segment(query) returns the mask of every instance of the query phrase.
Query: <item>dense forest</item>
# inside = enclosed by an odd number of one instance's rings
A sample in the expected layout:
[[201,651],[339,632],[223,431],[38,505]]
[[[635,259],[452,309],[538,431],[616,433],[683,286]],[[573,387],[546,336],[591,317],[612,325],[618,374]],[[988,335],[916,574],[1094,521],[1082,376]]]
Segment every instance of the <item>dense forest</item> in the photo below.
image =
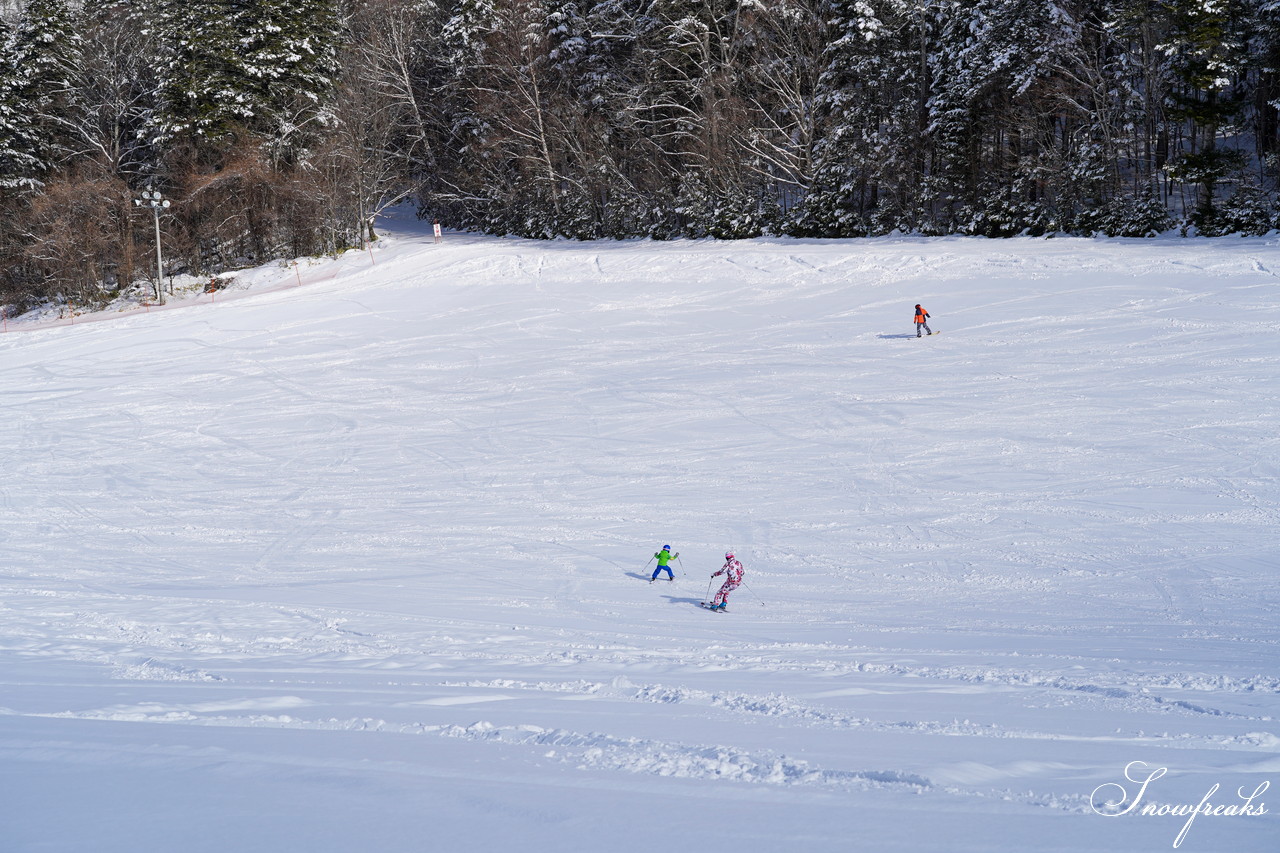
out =
[[162,194],[161,239],[169,272],[202,274],[275,258],[339,251],[375,238],[374,216],[386,206],[408,201],[450,226],[542,238],[857,236],[902,232],[999,236],[1060,233],[1142,236],[1177,228],[1188,234],[1263,233],[1277,226],[1275,193],[1280,164],[1280,0],[305,0],[0,0],[0,302],[18,305],[49,298],[85,303],[154,274],[154,218],[141,193]]

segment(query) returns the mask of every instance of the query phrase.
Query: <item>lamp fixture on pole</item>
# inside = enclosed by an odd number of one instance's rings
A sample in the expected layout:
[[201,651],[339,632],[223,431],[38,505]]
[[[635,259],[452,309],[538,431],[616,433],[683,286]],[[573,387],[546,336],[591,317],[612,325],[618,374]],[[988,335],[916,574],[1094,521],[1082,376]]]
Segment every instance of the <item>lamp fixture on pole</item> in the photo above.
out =
[[148,188],[141,193],[142,198],[134,201],[136,207],[149,206],[153,212],[155,228],[156,262],[156,292],[159,303],[163,305],[165,300],[162,275],[162,261],[160,227],[159,219],[160,211],[170,207],[170,201],[164,198],[159,191]]

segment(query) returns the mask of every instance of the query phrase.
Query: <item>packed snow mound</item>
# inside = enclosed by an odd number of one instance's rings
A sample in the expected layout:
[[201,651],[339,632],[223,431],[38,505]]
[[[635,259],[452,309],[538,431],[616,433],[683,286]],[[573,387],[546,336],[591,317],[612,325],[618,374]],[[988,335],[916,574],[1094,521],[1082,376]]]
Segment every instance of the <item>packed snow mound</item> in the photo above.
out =
[[[1104,802],[1143,768],[1169,768],[1143,795],[1155,804],[1235,803],[1280,772],[1278,358],[1280,240],[890,239],[850,241],[544,243],[451,234],[440,244],[406,218],[371,250],[242,272],[220,292],[179,294],[166,305],[73,318],[12,318],[0,342],[8,395],[0,600],[0,751],[6,850],[373,851],[556,849],[608,840],[609,850],[844,850],[981,851],[1167,849],[1187,821],[1170,813],[1107,818]],[[1199,816],[1182,849],[1271,850],[1279,827],[1272,815]],[[725,615],[699,609],[730,547],[747,569]],[[676,580],[649,584],[653,554],[670,542]],[[939,334],[918,339],[911,319],[919,302]]]

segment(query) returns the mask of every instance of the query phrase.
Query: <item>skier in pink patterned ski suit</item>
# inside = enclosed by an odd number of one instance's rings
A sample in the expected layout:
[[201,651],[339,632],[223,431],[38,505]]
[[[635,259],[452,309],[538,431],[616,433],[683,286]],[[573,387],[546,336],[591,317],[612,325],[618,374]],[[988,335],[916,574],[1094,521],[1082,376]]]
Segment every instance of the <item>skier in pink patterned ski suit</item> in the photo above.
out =
[[722,574],[726,575],[726,580],[715,596],[710,609],[726,610],[728,595],[742,583],[744,572],[743,566],[735,557],[731,550],[730,551],[725,554],[725,565],[718,571],[711,576],[713,578]]

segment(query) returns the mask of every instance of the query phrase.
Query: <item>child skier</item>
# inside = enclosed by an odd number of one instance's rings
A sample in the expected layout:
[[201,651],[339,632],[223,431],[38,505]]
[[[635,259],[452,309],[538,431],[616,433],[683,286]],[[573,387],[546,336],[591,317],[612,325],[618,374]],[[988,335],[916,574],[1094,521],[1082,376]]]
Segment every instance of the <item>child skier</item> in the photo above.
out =
[[723,611],[727,609],[727,596],[742,583],[744,571],[742,564],[736,558],[731,550],[725,553],[725,565],[718,571],[711,576],[713,578],[722,574],[726,574],[726,580],[715,596],[709,609]]
[[917,337],[921,337],[921,328],[930,335],[933,335],[926,322],[930,315],[920,304],[916,304],[914,321],[916,325],[917,333]]
[[670,560],[679,557],[679,553],[671,554],[670,545],[664,545],[661,551],[653,555],[658,561],[657,566],[654,570],[649,583],[653,583],[657,578],[660,572],[664,570],[667,572],[669,582],[674,580],[673,573],[669,565]]

